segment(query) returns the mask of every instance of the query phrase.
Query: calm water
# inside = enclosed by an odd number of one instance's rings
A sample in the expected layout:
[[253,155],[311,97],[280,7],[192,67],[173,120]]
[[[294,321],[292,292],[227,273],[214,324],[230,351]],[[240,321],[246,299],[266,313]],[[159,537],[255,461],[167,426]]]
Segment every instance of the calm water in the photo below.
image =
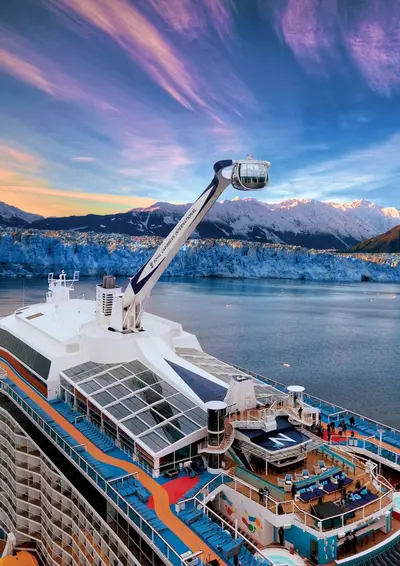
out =
[[[206,279],[193,281],[163,281],[156,286],[148,307],[150,311],[182,323],[185,329],[196,334],[207,352],[288,384],[302,384],[313,394],[400,428],[400,399],[399,376],[400,341],[400,286],[392,284],[362,283],[342,284],[286,281]],[[47,283],[43,280],[0,281],[0,316],[12,312],[22,304],[43,301]],[[94,279],[86,279],[77,284],[76,297],[83,293],[88,298],[94,298]],[[291,364],[289,369],[282,364]]]

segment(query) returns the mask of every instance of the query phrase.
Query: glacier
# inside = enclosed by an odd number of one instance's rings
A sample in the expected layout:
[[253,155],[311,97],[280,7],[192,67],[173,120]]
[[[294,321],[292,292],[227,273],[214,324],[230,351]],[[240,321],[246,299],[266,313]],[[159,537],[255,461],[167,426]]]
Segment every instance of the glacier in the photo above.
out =
[[[312,250],[294,246],[230,240],[205,240],[191,239],[184,245],[168,268],[165,275],[172,277],[280,278],[322,281],[359,281],[400,282],[400,254],[352,254],[323,250]],[[57,273],[64,269],[68,274],[77,269],[84,276],[100,275],[107,273],[123,276],[132,276],[150,256],[161,241],[158,237],[131,237],[127,235],[56,231],[42,231],[30,229],[5,229],[0,231],[0,277],[43,277],[49,272]]]

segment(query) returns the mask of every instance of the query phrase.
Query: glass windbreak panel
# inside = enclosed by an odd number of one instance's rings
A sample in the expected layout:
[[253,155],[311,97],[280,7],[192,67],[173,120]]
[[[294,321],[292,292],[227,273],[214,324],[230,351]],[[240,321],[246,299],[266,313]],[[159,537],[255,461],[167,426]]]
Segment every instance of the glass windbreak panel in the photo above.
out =
[[133,413],[137,412],[147,406],[146,405],[140,398],[139,400],[136,396],[125,399],[124,398],[123,404]]
[[96,401],[96,402],[102,406],[108,405],[109,404],[116,400],[115,399],[112,395],[107,392],[103,391],[105,392],[98,393],[92,396],[91,399]]
[[156,404],[152,406],[152,409],[156,410],[158,413],[162,415],[165,419],[169,419],[174,416],[181,414],[181,411],[172,405],[167,401],[160,401],[162,402]]
[[101,389],[101,387],[96,381],[92,380],[87,382],[86,382],[79,385],[80,389],[81,389],[85,392],[90,394]]
[[137,377],[133,377],[123,381],[124,386],[128,387],[131,391],[136,391],[144,388],[148,386],[147,385]]
[[168,446],[169,444],[168,442],[160,437],[156,433],[152,432],[141,437],[140,440],[146,444],[153,452],[158,452]]
[[172,424],[176,427],[186,435],[190,434],[200,428],[197,424],[191,421],[187,418],[185,416],[181,416],[171,421],[171,425]]
[[137,360],[133,360],[135,361],[131,361],[124,364],[124,367],[134,374],[141,372],[148,369],[146,366]]
[[150,388],[147,389],[139,392],[138,391],[137,396],[140,397],[146,404],[150,405],[157,402],[162,400],[162,399],[161,395],[160,395]]
[[152,428],[156,426],[165,420],[163,416],[159,415],[156,411],[150,410],[146,410],[148,411],[141,412],[139,415],[141,420],[143,420],[148,426],[148,428]]
[[152,385],[152,389],[153,389],[157,392],[164,397],[168,397],[177,393],[178,393],[178,390],[167,382],[164,381],[159,383]]
[[119,380],[123,379],[127,377],[133,373],[124,367],[120,367],[112,370],[110,372],[111,375]]
[[120,420],[130,415],[131,411],[125,407],[122,403],[118,403],[118,404],[112,406],[107,409],[107,412],[117,419]]
[[133,417],[133,418],[125,420],[120,426],[124,426],[125,427],[129,430],[136,436],[148,430],[149,426],[138,418],[139,417]]
[[126,396],[130,394],[131,392],[130,390],[122,385],[115,385],[117,386],[113,386],[106,390],[109,392],[117,398],[121,398]]
[[205,427],[207,423],[207,413],[200,408],[201,407],[197,407],[193,409],[192,409],[185,413],[185,415],[203,427]]
[[96,376],[96,381],[103,387],[116,383],[116,379],[112,377],[109,373],[107,373],[100,376]]
[[172,403],[181,410],[184,411],[196,407],[195,403],[194,403],[182,394],[177,394],[169,399],[171,403]]
[[172,424],[168,423],[157,429],[157,433],[170,444],[172,444],[183,438],[185,435],[184,433],[176,428]]
[[161,379],[155,374],[149,370],[139,373],[138,377],[148,385],[152,385],[158,383]]

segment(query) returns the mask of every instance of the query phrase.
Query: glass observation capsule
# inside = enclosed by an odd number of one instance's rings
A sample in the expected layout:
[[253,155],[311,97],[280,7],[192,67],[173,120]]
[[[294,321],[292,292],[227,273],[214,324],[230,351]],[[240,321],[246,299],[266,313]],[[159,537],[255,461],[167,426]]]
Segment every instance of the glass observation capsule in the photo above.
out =
[[240,161],[235,164],[232,175],[232,185],[235,189],[243,191],[259,190],[264,188],[267,186],[269,178],[268,169],[269,163],[264,161],[248,160]]

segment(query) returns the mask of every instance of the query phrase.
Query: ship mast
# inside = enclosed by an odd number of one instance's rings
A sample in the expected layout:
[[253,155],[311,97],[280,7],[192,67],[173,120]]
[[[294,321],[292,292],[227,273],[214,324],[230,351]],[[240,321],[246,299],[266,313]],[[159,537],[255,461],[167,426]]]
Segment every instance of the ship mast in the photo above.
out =
[[243,191],[260,190],[268,184],[268,168],[270,163],[266,161],[257,161],[250,156],[245,160],[236,161],[230,160],[217,161],[214,165],[214,177],[208,186],[164,240],[152,256],[130,280],[129,284],[122,296],[114,298],[111,326],[115,331],[141,331],[141,319],[145,302],[154,286],[178,252],[181,247],[194,231],[198,225],[223,192],[231,183],[235,189]]

